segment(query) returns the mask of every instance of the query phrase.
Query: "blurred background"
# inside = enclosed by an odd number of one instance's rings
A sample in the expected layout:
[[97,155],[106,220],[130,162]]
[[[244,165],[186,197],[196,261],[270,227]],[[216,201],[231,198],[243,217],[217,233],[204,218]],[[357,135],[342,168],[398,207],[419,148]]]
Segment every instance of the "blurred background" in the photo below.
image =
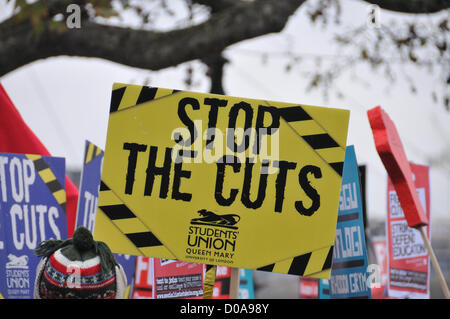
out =
[[[111,90],[113,82],[118,82],[304,104],[347,109],[351,111],[347,145],[354,145],[359,164],[366,166],[366,224],[368,236],[385,236],[387,175],[374,146],[366,111],[380,104],[396,124],[409,160],[416,163],[430,166],[432,244],[448,283],[450,279],[450,238],[447,231],[450,226],[450,99],[449,1],[431,0],[426,1],[304,0],[279,1],[275,0],[113,0],[81,1],[71,0],[49,1],[0,0],[0,81],[25,121],[53,155],[66,158],[68,174],[76,184],[79,182],[85,139],[105,148]],[[298,298],[299,280],[293,276],[255,272],[255,298]],[[431,298],[443,298],[432,268]]]

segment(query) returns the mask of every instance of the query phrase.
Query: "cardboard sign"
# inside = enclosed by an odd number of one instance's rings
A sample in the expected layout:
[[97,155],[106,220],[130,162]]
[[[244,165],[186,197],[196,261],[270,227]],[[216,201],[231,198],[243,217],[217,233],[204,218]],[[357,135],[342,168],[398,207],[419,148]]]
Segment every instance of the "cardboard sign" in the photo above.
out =
[[[401,205],[394,186],[388,177],[388,201],[387,230],[388,264],[388,294],[390,297],[405,298],[429,298],[430,264],[430,258],[425,244],[422,237],[417,229],[408,227],[407,220]],[[430,200],[429,167],[410,163],[411,169],[413,175],[416,192],[428,220],[430,220]],[[430,225],[425,227],[427,237],[430,238]]]
[[428,220],[416,193],[409,163],[405,154],[401,140],[394,124],[387,114],[380,106],[378,106],[368,111],[368,115],[374,138],[376,148],[398,195],[399,201],[403,209],[406,213],[405,217],[409,227],[419,227],[428,224]]
[[326,279],[318,279],[319,283],[319,299],[330,299],[330,280]]
[[348,124],[349,111],[344,110],[268,101],[121,84],[115,84],[113,88],[104,163],[95,232],[95,239],[107,242],[114,252],[249,269],[256,269],[290,274],[328,277],[331,261]]
[[135,299],[201,299],[203,295],[204,265],[195,263],[190,263],[164,259],[152,258],[139,256],[137,257],[135,277],[132,298]]
[[299,284],[299,295],[300,299],[317,299],[319,296],[319,279],[316,278],[300,277]]
[[[0,278],[6,278],[5,277],[5,270],[3,264],[4,266],[8,262],[5,236],[6,222],[2,209],[2,204],[0,204],[0,265],[2,265],[0,269]],[[3,282],[3,279],[2,279],[0,283],[0,299],[4,299],[2,292],[5,290]]]
[[153,258],[146,257],[140,256],[136,256],[136,264],[135,277],[133,282],[133,286],[132,299],[153,299],[153,286],[154,282],[153,263]]
[[387,282],[388,270],[387,266],[388,254],[387,249],[386,240],[383,236],[382,238],[373,238],[372,243],[379,271],[379,284],[372,286],[371,290],[373,299],[383,299],[387,298]]
[[331,298],[371,298],[371,290],[369,284],[368,263],[362,209],[362,204],[358,171],[358,167],[355,152],[353,146],[347,146],[344,165],[344,171],[343,175],[337,224],[336,239],[334,248],[333,261],[330,280]]
[[330,299],[330,284],[328,279],[321,279],[304,277],[300,277],[299,284],[299,295],[300,299]]
[[[230,299],[231,268],[223,266],[217,266],[215,282],[214,283],[212,299]],[[246,269],[239,269],[239,278],[238,299],[254,299],[253,275],[252,270]]]
[[[104,153],[102,149],[89,141],[85,141],[85,148],[84,159],[81,177],[76,219],[76,227],[83,226],[87,228],[93,233],[94,231],[95,220],[98,204],[98,199],[101,177],[101,172]],[[118,254],[114,254],[117,262],[122,266],[127,279],[128,288],[124,297],[128,298],[128,295],[134,275],[136,259],[136,256]]]
[[201,299],[203,295],[203,277],[204,267],[202,264],[183,262],[172,260],[154,258],[154,275],[155,299],[173,299],[177,298],[188,299]]
[[85,142],[85,147],[84,160],[81,174],[76,219],[76,226],[83,226],[87,228],[92,232],[94,231],[95,218],[98,204],[98,197],[101,178],[102,163],[104,154],[103,150],[87,140]]
[[249,269],[240,269],[239,271],[240,277],[240,281],[238,293],[238,298],[241,299],[255,299],[254,292],[253,275],[253,271]]
[[65,208],[66,201],[65,186],[65,162],[64,158],[49,157],[37,155],[22,154],[0,153],[0,292],[5,298],[22,299],[32,299],[37,265],[41,261],[39,257],[35,256],[34,251],[42,241],[52,239],[67,239],[67,222]]
[[214,284],[212,298],[215,299],[229,299],[230,297],[230,280],[231,272],[230,267],[222,266],[217,266],[216,273],[215,281]]

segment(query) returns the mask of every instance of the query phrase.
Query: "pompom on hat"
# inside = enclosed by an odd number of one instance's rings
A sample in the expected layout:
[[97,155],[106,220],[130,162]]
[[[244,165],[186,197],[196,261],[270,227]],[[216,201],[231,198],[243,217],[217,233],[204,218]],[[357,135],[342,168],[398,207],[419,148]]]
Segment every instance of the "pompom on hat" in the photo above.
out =
[[38,257],[43,257],[37,267],[34,294],[34,299],[123,299],[127,281],[122,266],[118,264],[109,248],[104,242],[94,241],[91,233],[87,228],[80,226],[75,231],[72,238],[67,240],[48,240],[43,242],[36,248],[35,253]]

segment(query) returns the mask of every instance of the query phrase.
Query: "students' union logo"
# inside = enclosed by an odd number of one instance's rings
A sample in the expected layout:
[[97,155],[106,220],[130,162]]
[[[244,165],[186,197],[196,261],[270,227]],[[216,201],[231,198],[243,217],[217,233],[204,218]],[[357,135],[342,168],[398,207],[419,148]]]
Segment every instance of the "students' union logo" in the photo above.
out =
[[227,214],[219,215],[211,211],[204,209],[197,211],[202,217],[192,219],[191,222],[192,225],[205,225],[210,226],[223,227],[232,229],[236,229],[239,227],[235,226],[240,220],[240,216],[236,214]]

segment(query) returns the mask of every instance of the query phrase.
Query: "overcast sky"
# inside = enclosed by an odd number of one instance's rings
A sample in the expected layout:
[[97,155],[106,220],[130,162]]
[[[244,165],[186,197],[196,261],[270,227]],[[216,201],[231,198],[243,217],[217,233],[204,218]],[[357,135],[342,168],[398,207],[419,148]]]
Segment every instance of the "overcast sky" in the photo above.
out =
[[[418,70],[409,65],[404,66],[415,80],[419,92],[415,95],[411,94],[409,83],[401,80],[392,85],[378,72],[362,67],[353,72],[365,82],[355,81],[350,72],[338,80],[337,87],[343,94],[344,98],[338,98],[334,90],[326,100],[320,91],[305,92],[307,82],[302,72],[312,71],[316,57],[321,57],[325,62],[336,58],[342,51],[331,41],[336,25],[325,29],[318,26],[312,26],[306,16],[306,8],[302,7],[290,20],[283,32],[243,42],[226,50],[225,55],[230,61],[225,70],[224,88],[228,95],[348,109],[351,111],[347,145],[354,145],[359,164],[368,164],[368,214],[370,218],[385,218],[386,206],[386,173],[374,146],[372,134],[367,117],[367,110],[380,104],[385,109],[397,127],[409,159],[417,164],[427,164],[427,158],[447,154],[446,161],[431,167],[431,200],[432,217],[448,218],[450,179],[450,115],[441,104],[433,104],[430,97],[431,89],[443,90],[437,75]],[[85,139],[105,148],[109,107],[112,82],[143,84],[147,78],[152,86],[187,90],[184,80],[188,65],[195,68],[195,86],[188,89],[195,91],[208,92],[209,81],[203,74],[204,66],[196,61],[156,72],[131,68],[99,59],[58,57],[39,61],[23,67],[0,78],[1,82],[26,122],[54,156],[65,157],[68,168],[81,168]],[[341,20],[345,23],[340,28],[365,25],[367,18],[367,4],[354,0],[342,1],[343,9]],[[302,55],[306,62],[286,73],[285,68],[289,58],[285,53],[288,49]],[[416,19],[408,15],[380,11],[381,22],[400,17],[406,20]],[[443,13],[424,17],[424,22],[441,17]],[[0,10],[0,19],[7,17],[7,10]],[[159,24],[162,28],[170,26],[162,19]],[[133,16],[127,16],[128,21],[133,21]],[[4,6],[5,0],[0,0],[0,6]],[[266,55],[267,63],[261,63]]]

